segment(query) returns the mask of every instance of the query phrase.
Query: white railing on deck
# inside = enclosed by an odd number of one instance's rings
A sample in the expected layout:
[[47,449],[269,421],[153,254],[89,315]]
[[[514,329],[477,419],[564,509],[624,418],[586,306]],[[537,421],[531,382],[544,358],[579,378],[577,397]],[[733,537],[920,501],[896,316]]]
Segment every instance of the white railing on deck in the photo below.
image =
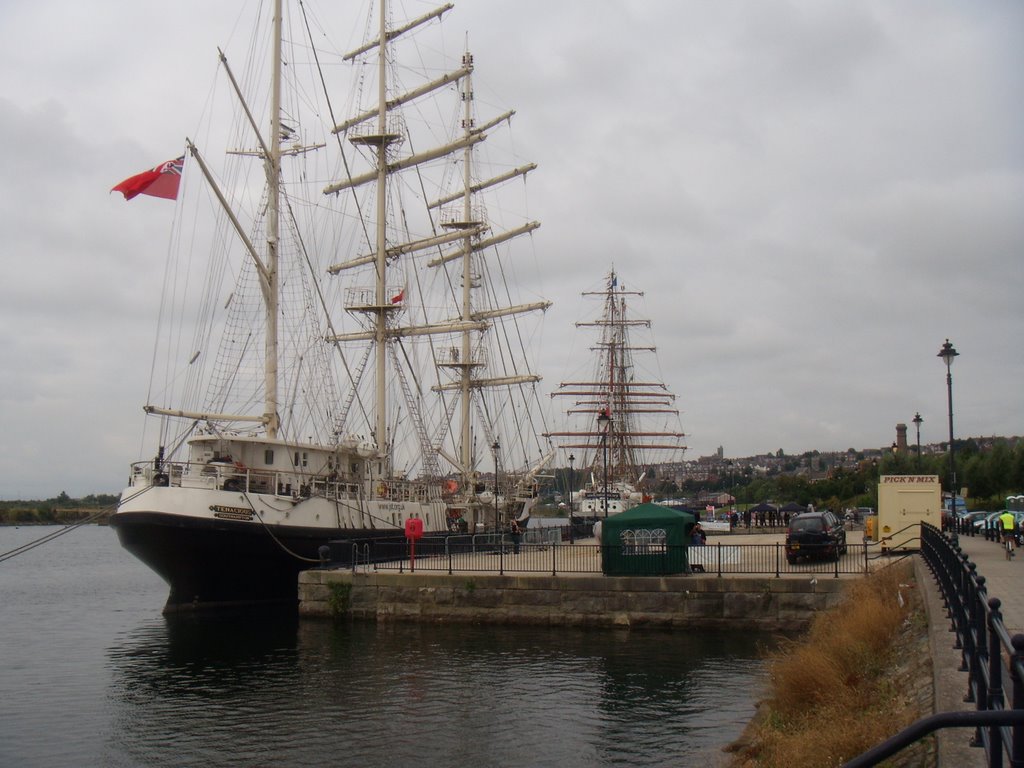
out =
[[197,464],[186,462],[167,462],[162,463],[161,471],[157,472],[151,462],[140,462],[132,465],[131,484],[215,489],[301,498],[319,496],[330,499],[356,500],[361,497],[361,487],[358,483],[346,482],[319,477],[306,477],[290,473],[255,470],[226,464],[212,463]]

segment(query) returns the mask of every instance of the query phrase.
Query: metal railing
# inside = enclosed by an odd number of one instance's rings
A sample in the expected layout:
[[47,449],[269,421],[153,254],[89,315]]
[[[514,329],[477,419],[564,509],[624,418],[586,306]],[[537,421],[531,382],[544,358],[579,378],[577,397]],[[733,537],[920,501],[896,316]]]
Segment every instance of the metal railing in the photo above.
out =
[[[133,463],[131,470],[131,482],[133,486],[145,485],[200,488],[292,497],[322,496],[331,499],[355,500],[363,494],[362,484],[351,480],[329,479],[323,476],[305,474],[299,471],[255,470],[233,462],[189,462],[163,461],[158,472],[151,461]],[[426,492],[412,488],[408,481],[384,484],[382,497],[405,500],[426,498]]]
[[979,535],[987,537],[985,527],[975,527],[973,520],[960,517],[950,519],[944,515],[942,519],[942,531],[956,534],[962,536],[977,536]]
[[974,711],[939,713],[919,721],[898,734],[846,764],[845,768],[859,768],[876,765],[927,734],[945,727],[974,727],[973,746],[983,747],[990,767],[1002,766],[1005,754],[1011,766],[1024,767],[1024,635],[1009,636],[1000,611],[1001,600],[988,596],[984,576],[977,574],[977,568],[959,548],[955,534],[942,532],[929,524],[921,524],[921,552],[941,591],[955,637],[954,648],[961,651],[961,670],[968,673],[967,691],[963,701],[976,704]]
[[834,577],[868,574],[884,557],[889,563],[891,553],[874,541],[847,545],[846,551],[837,557],[823,545],[820,553],[804,546],[800,561],[789,563],[784,543],[742,544],[731,538],[699,546],[659,545],[626,547],[562,542],[558,529],[548,529],[545,538],[524,537],[517,543],[510,534],[484,534],[427,538],[416,541],[414,551],[406,541],[376,542],[370,564],[364,552],[348,561],[368,570],[407,572],[469,572],[566,574],[601,574],[609,557],[636,559],[639,574],[647,568],[652,573],[671,573],[671,564],[687,563],[690,572],[719,576],[750,575],[781,577],[800,575]]

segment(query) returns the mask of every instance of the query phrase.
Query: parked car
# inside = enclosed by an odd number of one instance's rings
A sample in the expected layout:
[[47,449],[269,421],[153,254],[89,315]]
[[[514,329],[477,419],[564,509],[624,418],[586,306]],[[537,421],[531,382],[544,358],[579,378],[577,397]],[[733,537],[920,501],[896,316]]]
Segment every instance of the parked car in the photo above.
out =
[[982,532],[988,528],[997,526],[998,522],[998,518],[1004,510],[997,510],[999,511],[988,512],[972,518],[972,525],[977,531]]
[[979,531],[983,531],[987,528],[999,529],[1001,525],[999,517],[1007,511],[1014,515],[1016,530],[1020,531],[1024,529],[1024,511],[1004,510],[989,513],[981,521],[975,520],[974,525]]
[[845,553],[847,549],[845,528],[842,523],[829,509],[798,514],[791,518],[787,531],[785,545],[787,561],[792,564],[802,557],[807,558],[838,559],[839,555]]
[[974,510],[972,511],[963,511],[957,514],[958,519],[970,521],[982,516],[988,515],[990,511],[986,510]]
[[988,510],[976,510],[964,513],[960,517],[961,520],[973,526],[977,524],[977,521],[988,517],[992,512]]

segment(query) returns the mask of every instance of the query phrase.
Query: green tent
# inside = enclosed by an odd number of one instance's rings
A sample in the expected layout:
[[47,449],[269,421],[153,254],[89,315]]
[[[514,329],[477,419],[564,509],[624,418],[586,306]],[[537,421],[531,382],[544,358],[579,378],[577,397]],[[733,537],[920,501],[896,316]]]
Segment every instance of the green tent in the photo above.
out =
[[601,536],[602,552],[602,569],[605,575],[662,575],[682,573],[687,570],[687,551],[690,530],[696,522],[695,515],[652,503],[645,503],[605,519],[602,524]]

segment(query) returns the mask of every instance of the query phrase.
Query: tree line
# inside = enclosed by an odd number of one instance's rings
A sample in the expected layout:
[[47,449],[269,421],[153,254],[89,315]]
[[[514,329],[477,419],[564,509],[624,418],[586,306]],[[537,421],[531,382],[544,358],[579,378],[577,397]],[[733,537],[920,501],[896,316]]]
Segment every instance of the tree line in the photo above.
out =
[[[795,474],[755,477],[744,476],[745,482],[737,485],[733,493],[739,503],[758,503],[765,500],[788,501],[840,510],[852,507],[877,507],[877,484],[881,475],[901,475],[914,474],[937,475],[944,491],[950,488],[950,459],[948,451],[918,456],[915,447],[907,450],[887,452],[877,459],[861,461],[856,469],[834,468],[823,478],[814,480]],[[999,438],[980,445],[974,438],[954,442],[954,462],[958,489],[966,489],[968,506],[972,509],[999,509],[1005,507],[1005,496],[1024,493],[1024,440]]]
[[[784,470],[758,474],[749,466],[735,465],[734,471],[702,481],[688,480],[678,484],[670,480],[657,479],[655,471],[649,471],[645,490],[653,495],[655,500],[682,496],[695,499],[702,493],[729,493],[741,507],[767,501],[783,503],[790,502],[839,510],[855,507],[877,507],[877,486],[880,475],[937,474],[944,492],[950,487],[950,460],[948,451],[918,455],[914,446],[904,451],[889,451],[876,458],[861,460],[855,468],[833,467],[822,477],[813,478],[800,474],[801,465],[818,456],[818,452],[810,452],[785,464]],[[1024,493],[1024,439],[1012,438],[976,439],[954,440],[954,457],[958,490],[966,488],[968,508],[973,509],[1002,509],[1006,496]],[[554,478],[556,488],[564,494],[568,486],[568,469],[557,469]]]
[[118,500],[117,494],[92,494],[79,498],[73,498],[63,491],[55,497],[43,500],[0,501],[0,525],[55,524],[70,524],[89,518],[104,510],[112,512]]

